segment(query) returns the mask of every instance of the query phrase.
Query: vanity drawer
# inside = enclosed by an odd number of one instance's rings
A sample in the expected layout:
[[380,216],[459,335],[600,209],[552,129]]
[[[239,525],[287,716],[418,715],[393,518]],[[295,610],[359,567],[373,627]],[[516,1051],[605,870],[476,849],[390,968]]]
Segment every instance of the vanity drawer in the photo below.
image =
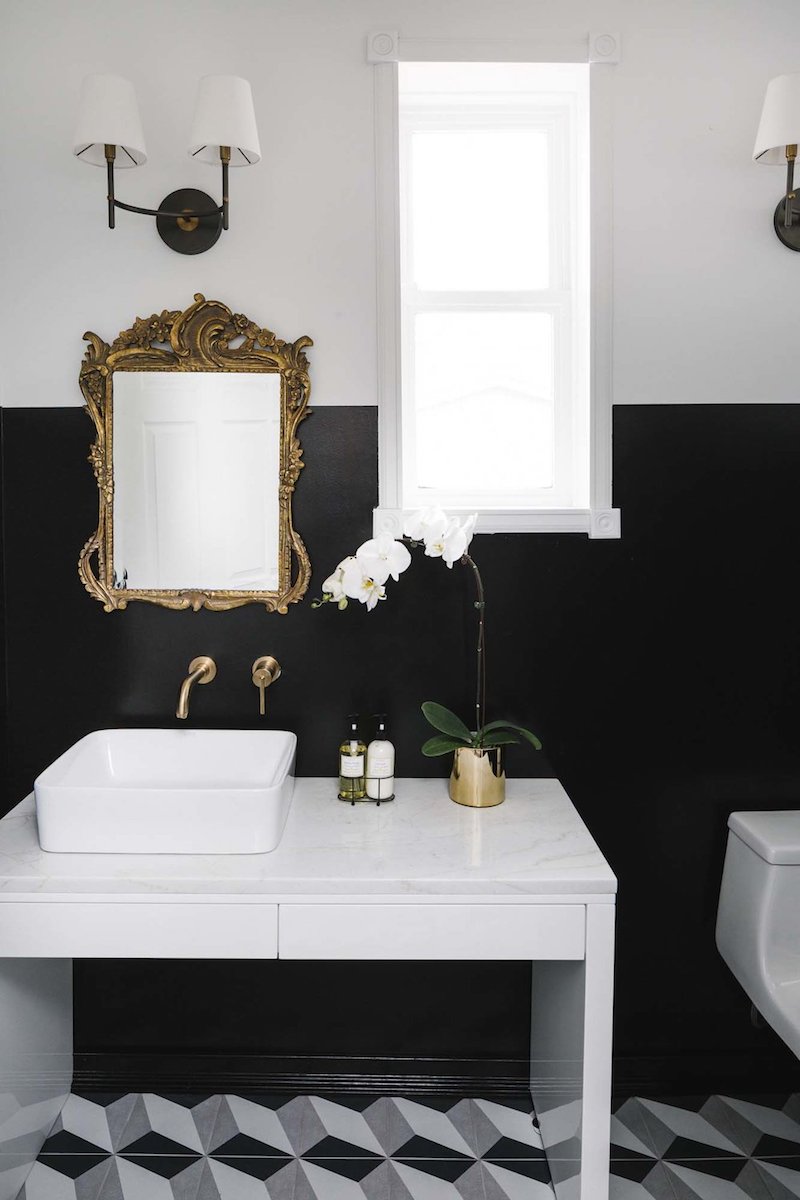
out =
[[131,958],[277,958],[278,905],[230,903],[194,903],[106,902],[0,902],[0,957]]
[[533,960],[538,959],[575,960],[584,958],[585,936],[585,905],[390,904],[333,904],[282,904],[279,909],[279,956],[288,959],[338,959]]

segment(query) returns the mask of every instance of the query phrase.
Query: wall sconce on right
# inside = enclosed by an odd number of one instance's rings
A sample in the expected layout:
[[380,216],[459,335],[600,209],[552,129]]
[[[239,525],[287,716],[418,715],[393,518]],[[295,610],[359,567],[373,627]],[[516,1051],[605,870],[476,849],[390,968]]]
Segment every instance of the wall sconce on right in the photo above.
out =
[[800,251],[800,209],[794,188],[794,168],[800,137],[800,73],[780,75],[768,83],[753,154],[754,161],[774,165],[787,165],[786,193],[774,212],[774,229],[780,241],[791,250]]

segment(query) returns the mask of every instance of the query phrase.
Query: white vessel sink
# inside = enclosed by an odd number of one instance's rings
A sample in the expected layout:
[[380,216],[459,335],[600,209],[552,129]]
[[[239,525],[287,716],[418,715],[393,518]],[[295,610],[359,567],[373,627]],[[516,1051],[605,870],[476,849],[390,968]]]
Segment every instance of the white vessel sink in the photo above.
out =
[[36,779],[34,789],[41,849],[56,852],[204,854],[261,853],[276,849],[283,832],[293,795],[296,736],[292,732],[265,730],[179,730],[114,729],[94,732],[75,743]]

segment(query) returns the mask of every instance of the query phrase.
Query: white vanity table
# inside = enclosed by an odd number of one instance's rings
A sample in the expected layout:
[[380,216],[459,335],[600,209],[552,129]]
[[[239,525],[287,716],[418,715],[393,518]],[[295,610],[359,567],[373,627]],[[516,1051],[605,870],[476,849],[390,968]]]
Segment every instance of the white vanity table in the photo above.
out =
[[557,780],[509,780],[507,803],[492,809],[472,811],[449,801],[443,780],[397,780],[397,800],[390,804],[348,806],[337,800],[331,779],[298,779],[286,829],[277,850],[263,855],[184,856],[49,854],[39,848],[32,796],[0,821],[0,1200],[16,1196],[69,1087],[71,1072],[71,959],[79,957],[524,960],[533,962],[531,1086],[559,1200],[606,1200],[608,1193],[615,877]]

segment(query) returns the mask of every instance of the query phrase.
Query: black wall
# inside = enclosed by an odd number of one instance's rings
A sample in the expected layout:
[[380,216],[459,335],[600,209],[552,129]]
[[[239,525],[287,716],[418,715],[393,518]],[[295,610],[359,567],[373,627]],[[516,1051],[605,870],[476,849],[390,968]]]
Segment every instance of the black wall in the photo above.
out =
[[[719,958],[712,937],[728,813],[738,808],[797,807],[800,784],[798,641],[794,509],[800,463],[800,406],[678,406],[617,408],[615,420],[615,503],[622,509],[623,539],[597,542],[578,535],[499,535],[476,537],[473,550],[486,579],[491,711],[529,724],[543,737],[547,757],[514,747],[508,767],[513,774],[555,774],[562,780],[620,878],[616,1051],[625,1072],[644,1072],[643,1086],[679,1081],[681,1064],[746,1062],[749,1083],[769,1086],[796,1067],[771,1034],[750,1028],[747,1002]],[[75,571],[77,553],[96,521],[96,492],[86,457],[91,425],[79,409],[3,411],[8,669],[8,807],[29,791],[35,774],[84,732],[110,725],[173,725],[176,693],[190,657],[209,652],[219,663],[216,683],[194,696],[190,720],[197,725],[258,725],[249,665],[257,654],[274,653],[285,672],[269,696],[269,724],[298,731],[300,774],[332,774],[346,713],[388,711],[398,750],[398,776],[445,772],[444,761],[423,760],[417,749],[426,734],[418,704],[430,697],[467,712],[471,675],[474,613],[468,575],[420,557],[375,612],[312,610],[308,599],[282,618],[251,607],[224,614],[174,613],[140,604],[110,616],[83,592]],[[186,964],[78,964],[76,990],[78,1046],[85,1050],[232,1050],[276,1053],[524,1057],[528,1014],[528,970],[518,965]],[[370,408],[317,409],[302,429],[307,466],[298,485],[295,514],[314,566],[313,593],[337,561],[368,535],[376,491],[376,413]]]

